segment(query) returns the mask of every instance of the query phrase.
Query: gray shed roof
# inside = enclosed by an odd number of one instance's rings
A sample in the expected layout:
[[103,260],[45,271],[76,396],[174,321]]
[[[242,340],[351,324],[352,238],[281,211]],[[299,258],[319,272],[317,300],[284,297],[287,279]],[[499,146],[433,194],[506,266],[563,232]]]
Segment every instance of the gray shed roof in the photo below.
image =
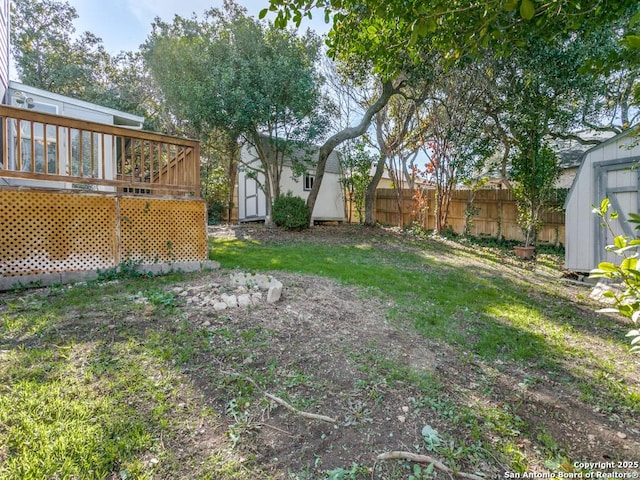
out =
[[[291,152],[286,154],[284,158],[284,163],[290,166],[292,162],[291,159],[296,158],[300,161],[305,161],[307,160],[315,167],[318,158],[320,146],[314,145],[310,145],[305,147],[299,146],[298,142],[288,142],[292,144],[292,148]],[[340,163],[339,153],[335,150],[329,155],[325,168],[325,172],[329,173],[342,174],[342,169]],[[268,137],[263,135],[263,148],[268,151],[268,150],[273,149]]]

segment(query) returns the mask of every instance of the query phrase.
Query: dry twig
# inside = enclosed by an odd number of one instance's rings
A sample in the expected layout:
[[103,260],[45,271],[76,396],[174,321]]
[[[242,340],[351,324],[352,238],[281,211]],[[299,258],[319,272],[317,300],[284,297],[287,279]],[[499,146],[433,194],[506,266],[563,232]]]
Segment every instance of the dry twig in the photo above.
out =
[[280,398],[266,392],[250,377],[241,373],[222,370],[221,373],[242,378],[248,381],[264,394],[264,396],[293,412],[295,414],[308,419],[319,420],[330,423],[335,423],[338,421],[331,417],[326,416],[302,411],[297,409],[287,402]]
[[433,464],[435,468],[456,477],[472,480],[486,480],[486,479],[477,475],[461,472],[457,472],[451,469],[441,462],[434,458],[426,455],[422,455],[404,451],[392,451],[394,452],[389,452],[378,455],[377,460],[392,460],[396,459],[401,460],[407,460],[419,463],[426,463]]
[[337,423],[336,419],[327,416],[305,412],[297,409],[282,399],[271,394],[264,392],[264,395],[268,398],[286,408],[296,414],[305,418],[324,421],[330,423]]

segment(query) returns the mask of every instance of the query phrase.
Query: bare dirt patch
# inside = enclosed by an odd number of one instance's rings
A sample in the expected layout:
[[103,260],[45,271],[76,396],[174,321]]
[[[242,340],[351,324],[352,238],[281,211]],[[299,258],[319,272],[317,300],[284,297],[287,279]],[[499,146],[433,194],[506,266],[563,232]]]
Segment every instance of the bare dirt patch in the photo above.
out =
[[[285,398],[300,409],[337,418],[337,424],[309,421],[271,402],[249,406],[259,426],[240,446],[273,472],[319,472],[359,464],[371,467],[376,478],[395,478],[406,467],[382,465],[375,460],[378,453],[399,450],[426,452],[422,430],[425,424],[437,429],[452,448],[444,462],[464,471],[499,477],[512,470],[490,447],[509,439],[526,457],[526,470],[547,471],[551,462],[573,461],[604,462],[640,458],[640,434],[633,414],[625,411],[603,411],[581,399],[584,395],[569,374],[539,371],[535,367],[487,362],[416,333],[409,318],[405,324],[387,321],[386,313],[394,300],[373,296],[356,287],[344,286],[326,278],[270,271],[285,287],[282,300],[274,305],[226,311],[224,317],[212,317],[206,309],[191,308],[186,312],[190,320],[211,329],[229,328],[236,337],[253,328],[265,333],[265,345],[235,360],[232,370],[240,375],[259,376],[276,365],[275,383],[264,382],[259,388]],[[302,234],[252,226],[216,228],[214,235],[271,242],[373,243],[384,248],[415,249],[411,242],[398,242],[399,233],[355,227],[325,226]],[[540,272],[511,258],[496,264],[492,274],[506,276],[518,282],[545,283],[549,272]],[[585,288],[557,283],[554,288],[567,299],[584,298]],[[448,255],[486,267],[482,261],[453,251]],[[487,411],[512,418],[489,422]],[[211,392],[213,403],[221,401],[229,392]],[[226,273],[221,271],[210,274],[223,284]],[[637,374],[627,377],[637,391]],[[428,389],[434,377],[439,387]],[[421,385],[415,381],[422,375],[426,381]],[[637,363],[631,362],[631,371],[637,372]]]

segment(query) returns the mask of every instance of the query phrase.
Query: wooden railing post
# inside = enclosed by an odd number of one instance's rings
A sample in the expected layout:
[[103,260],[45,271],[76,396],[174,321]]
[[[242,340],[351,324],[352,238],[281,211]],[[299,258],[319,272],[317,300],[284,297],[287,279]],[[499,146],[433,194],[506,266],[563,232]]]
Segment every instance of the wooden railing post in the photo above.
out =
[[[149,195],[153,194],[179,196],[200,197],[199,174],[199,157],[200,147],[197,141],[180,138],[118,126],[96,123],[2,105],[0,105],[0,116],[3,134],[3,157],[0,166],[0,178],[14,178],[12,183],[19,185],[22,180],[37,181],[42,187],[75,184],[98,188],[105,187],[111,190]],[[48,154],[55,141],[55,167],[48,162],[54,158]],[[43,166],[39,167],[39,151],[41,151]],[[111,143],[104,139],[107,135],[112,138]],[[66,135],[61,135],[61,129],[66,129]],[[55,129],[55,135],[49,132]],[[61,143],[64,138],[66,146]],[[65,161],[66,168],[61,167]]]

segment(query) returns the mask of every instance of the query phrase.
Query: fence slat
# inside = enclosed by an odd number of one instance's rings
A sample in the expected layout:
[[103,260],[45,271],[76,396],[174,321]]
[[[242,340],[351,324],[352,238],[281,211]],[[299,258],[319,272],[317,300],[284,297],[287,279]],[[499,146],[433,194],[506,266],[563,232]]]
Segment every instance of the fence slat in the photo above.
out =
[[[523,241],[524,236],[517,222],[517,213],[516,202],[511,190],[503,189],[492,189],[477,191],[472,205],[479,209],[477,215],[472,217],[471,235],[478,236],[497,237],[499,230],[505,239]],[[435,190],[426,191],[427,213],[414,214],[415,204],[410,191],[402,191],[402,222],[398,211],[397,192],[393,189],[378,189],[376,195],[376,222],[388,225],[408,225],[416,220],[425,229],[433,228],[435,224],[434,208],[435,200]],[[565,220],[564,213],[556,208],[543,209],[541,217],[544,225],[538,234],[538,242],[564,245],[565,237]],[[468,201],[473,193],[469,190],[456,190],[452,194],[447,223],[456,234],[463,234],[465,229],[465,213]],[[352,213],[353,222],[357,222],[354,205],[348,200],[348,207]],[[502,219],[499,223],[499,213],[502,209]]]

